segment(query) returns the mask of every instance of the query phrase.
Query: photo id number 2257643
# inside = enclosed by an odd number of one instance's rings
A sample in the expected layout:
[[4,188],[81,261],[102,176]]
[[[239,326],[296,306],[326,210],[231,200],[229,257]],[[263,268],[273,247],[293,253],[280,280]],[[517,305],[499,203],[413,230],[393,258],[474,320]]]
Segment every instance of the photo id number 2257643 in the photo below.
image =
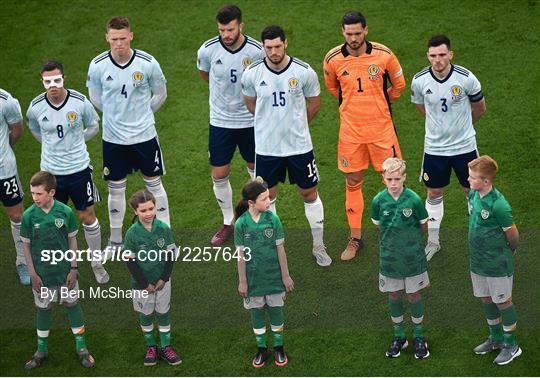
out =
[[226,262],[233,260],[238,260],[242,258],[245,261],[251,261],[251,249],[244,246],[242,254],[239,248],[225,247],[213,247],[209,246],[201,247],[193,247],[185,246],[178,249],[179,255],[177,259],[186,262],[206,262],[222,260]]

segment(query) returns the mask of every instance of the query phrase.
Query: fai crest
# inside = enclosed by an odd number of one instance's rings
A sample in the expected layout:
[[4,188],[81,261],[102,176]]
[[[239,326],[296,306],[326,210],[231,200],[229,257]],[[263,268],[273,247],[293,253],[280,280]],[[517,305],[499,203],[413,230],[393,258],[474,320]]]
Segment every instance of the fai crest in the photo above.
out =
[[403,215],[408,218],[412,215],[412,209],[410,208],[406,208],[404,209],[403,210]]
[[163,238],[159,238],[156,242],[159,248],[163,248],[163,247],[165,244],[165,239]]
[[348,167],[348,161],[346,157],[344,156],[340,156],[341,165],[344,167]]
[[60,218],[55,218],[55,222],[54,220],[55,225],[57,228],[61,228],[64,224],[64,220]]
[[275,231],[271,228],[268,228],[264,230],[264,234],[267,238],[271,238],[273,236],[274,232]]
[[483,220],[484,218],[484,220],[488,218],[490,214],[488,213],[490,212],[484,209],[481,210],[481,216]]

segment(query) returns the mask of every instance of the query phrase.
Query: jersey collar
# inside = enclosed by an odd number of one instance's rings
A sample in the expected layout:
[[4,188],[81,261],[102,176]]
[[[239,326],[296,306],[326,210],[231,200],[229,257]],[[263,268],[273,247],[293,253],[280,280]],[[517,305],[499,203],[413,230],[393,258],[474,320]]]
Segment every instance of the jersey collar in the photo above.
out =
[[269,67],[266,60],[267,60],[266,56],[263,60],[264,63],[267,69],[273,73],[277,75],[279,75],[283,73],[290,67],[292,63],[294,58],[291,56],[289,56],[290,59],[288,64],[280,71],[276,71]]
[[433,79],[439,83],[441,83],[441,84],[445,82],[452,76],[454,70],[454,66],[455,65],[451,64],[451,69],[445,78],[443,79],[442,80],[437,78],[433,72],[432,67],[429,68],[429,71]]
[[223,42],[220,36],[218,37],[221,45],[225,50],[232,54],[235,54],[242,50],[247,43],[248,41],[248,37],[244,35],[244,41],[241,46],[240,46],[235,50],[230,50]]
[[133,51],[132,57],[130,59],[125,65],[121,65],[116,62],[112,56],[112,54],[110,50],[109,49],[108,55],[112,63],[116,66],[121,69],[125,69],[126,68],[132,63],[135,58],[137,50],[136,49],[132,49]]
[[65,106],[69,99],[70,95],[70,91],[66,89],[67,90],[67,94],[63,102],[58,106],[53,105],[49,100],[47,94],[45,94],[45,99],[49,106],[51,107],[57,111],[61,109]]
[[[342,45],[341,50],[342,55],[345,57],[349,56],[350,54],[347,49],[347,45],[346,43]],[[371,54],[372,50],[373,50],[373,46],[369,41],[365,41],[367,47],[366,48],[366,54]]]

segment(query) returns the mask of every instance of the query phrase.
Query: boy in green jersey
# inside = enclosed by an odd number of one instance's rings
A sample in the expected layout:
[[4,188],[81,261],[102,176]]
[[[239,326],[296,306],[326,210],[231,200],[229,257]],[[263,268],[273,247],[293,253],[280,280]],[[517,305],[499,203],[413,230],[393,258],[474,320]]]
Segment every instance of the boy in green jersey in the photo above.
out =
[[[30,180],[31,193],[34,204],[24,212],[22,220],[21,233],[26,261],[31,279],[35,304],[37,308],[37,350],[31,359],[25,365],[25,369],[30,370],[40,366],[48,355],[48,339],[52,317],[52,307],[54,302],[59,302],[66,307],[72,331],[75,338],[76,352],[81,363],[84,367],[94,367],[94,359],[88,350],[85,338],[85,328],[83,311],[78,301],[80,293],[77,280],[77,261],[76,257],[77,245],[76,237],[78,228],[73,212],[69,207],[54,199],[56,184],[55,178],[50,172],[39,171]],[[64,253],[63,257],[57,262],[51,258],[51,252]]]
[[283,341],[284,319],[283,309],[286,292],[293,291],[294,285],[288,270],[287,259],[285,252],[283,227],[278,216],[269,210],[270,204],[269,192],[266,184],[259,176],[256,181],[249,182],[242,190],[242,199],[236,207],[235,244],[239,255],[238,260],[238,269],[239,281],[238,292],[244,299],[244,307],[250,311],[257,344],[258,352],[252,361],[252,367],[257,368],[264,366],[268,357],[266,338],[266,311],[269,315],[272,333],[274,340],[274,361],[277,366],[284,366],[289,362],[283,348]]
[[486,341],[474,348],[475,354],[485,354],[494,350],[501,350],[493,362],[499,365],[504,365],[509,363],[515,358],[521,355],[522,351],[516,340],[517,314],[512,300],[513,268],[513,255],[518,246],[519,240],[519,233],[513,219],[511,207],[505,198],[493,185],[498,169],[497,162],[487,155],[483,155],[469,163],[469,181],[471,188],[469,195],[469,205],[470,211],[469,230],[470,271],[473,288],[474,296],[480,298],[483,304],[490,331],[490,335]]
[[[134,310],[139,313],[140,326],[142,330],[147,347],[147,351],[144,360],[144,366],[156,366],[158,356],[171,365],[177,365],[182,363],[182,359],[173,349],[171,345],[171,323],[169,313],[170,308],[171,288],[170,278],[172,271],[176,248],[172,233],[168,225],[164,222],[156,218],[156,198],[147,190],[140,190],[131,196],[130,203],[135,212],[135,222],[128,230],[125,237],[125,251],[130,253],[130,260],[126,263],[132,275],[133,301]],[[154,334],[154,317],[158,324],[160,339],[160,346],[159,351]]]
[[382,175],[386,188],[375,196],[372,202],[371,220],[380,228],[380,261],[379,286],[380,292],[389,292],[389,307],[394,329],[394,337],[390,347],[386,352],[386,356],[394,358],[400,356],[400,351],[408,346],[403,325],[404,311],[402,297],[406,291],[411,307],[411,316],[413,324],[413,334],[415,349],[415,359],[428,358],[429,352],[423,333],[424,304],[419,290],[429,286],[429,279],[427,271],[427,262],[423,245],[423,235],[422,231],[427,232],[428,214],[420,197],[410,189],[404,187],[404,182],[406,178],[406,166],[403,160],[396,158],[387,158],[382,165]]

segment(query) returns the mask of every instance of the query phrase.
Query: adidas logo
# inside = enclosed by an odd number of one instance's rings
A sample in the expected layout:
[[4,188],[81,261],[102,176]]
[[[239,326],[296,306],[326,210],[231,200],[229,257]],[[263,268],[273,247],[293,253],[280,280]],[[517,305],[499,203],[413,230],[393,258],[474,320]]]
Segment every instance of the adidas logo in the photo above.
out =
[[110,213],[115,214],[115,213],[119,213],[120,212],[116,209],[112,209],[111,211],[110,209]]
[[434,222],[437,220],[434,218],[430,218],[429,217],[428,222]]
[[323,220],[317,221],[315,222],[318,224],[324,224],[324,218]]
[[45,115],[42,120],[44,122],[48,122],[49,121],[47,117]]
[[348,211],[346,212],[350,213],[354,213],[355,211],[351,208],[350,208],[346,210]]
[[11,198],[12,199],[18,198],[19,196],[19,194],[18,193],[14,193]]
[[113,81],[113,78],[109,75],[106,80],[107,81]]
[[342,75],[343,76],[349,76],[349,73],[346,71],[344,71]]
[[264,82],[266,81],[262,81],[259,85],[260,86],[266,86],[268,85]]
[[429,89],[427,89],[426,94],[432,94],[433,92]]
[[160,171],[159,170],[159,166],[157,166],[154,168],[154,172]]
[[93,197],[91,196],[90,196],[87,201],[88,202],[93,201]]
[[160,212],[166,211],[166,208],[162,207],[160,208],[158,208],[157,211]]
[[219,59],[218,59],[215,64],[223,64],[221,60]]

